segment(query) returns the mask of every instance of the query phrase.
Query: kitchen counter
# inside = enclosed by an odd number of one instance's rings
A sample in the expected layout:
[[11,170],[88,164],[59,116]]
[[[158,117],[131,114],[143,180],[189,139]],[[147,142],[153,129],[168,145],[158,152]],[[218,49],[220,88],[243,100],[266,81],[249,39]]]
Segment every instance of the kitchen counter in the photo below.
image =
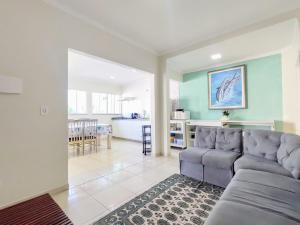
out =
[[111,119],[114,120],[151,120],[148,118],[142,118],[134,119],[126,117],[115,117]]
[[112,119],[112,131],[113,129],[112,136],[115,137],[131,140],[138,141],[142,141],[142,126],[145,125],[150,125],[151,123],[149,119],[130,119],[126,118],[128,119]]

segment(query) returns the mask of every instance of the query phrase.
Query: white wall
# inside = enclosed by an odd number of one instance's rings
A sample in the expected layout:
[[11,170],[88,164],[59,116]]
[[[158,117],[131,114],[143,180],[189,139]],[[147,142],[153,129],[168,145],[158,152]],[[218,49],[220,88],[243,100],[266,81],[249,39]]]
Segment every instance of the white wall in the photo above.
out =
[[124,86],[122,86],[122,97],[133,97],[136,99],[132,101],[126,101],[122,102],[122,112],[125,116],[131,113],[136,112],[140,114],[143,114],[144,109],[146,112],[146,117],[150,118],[151,112],[151,92],[153,91],[151,85],[151,75],[149,75],[149,78],[143,79],[138,80],[128,85]]
[[299,22],[297,22],[295,29],[293,34],[291,34],[294,38],[293,43],[292,41],[291,46],[282,51],[282,74],[283,96],[283,122],[284,120],[283,127],[284,131],[292,133],[296,133],[300,135],[300,84],[300,43]]
[[172,67],[168,64],[167,63],[167,68],[169,76],[170,79],[173,80],[181,82],[183,79],[183,74],[181,72],[177,71]]
[[81,90],[86,91],[93,92],[106,93],[117,94],[121,94],[122,92],[122,86],[110,83],[106,83],[101,81],[88,79],[84,78],[74,77],[69,77],[68,80],[68,88],[71,89]]
[[68,117],[70,119],[75,119],[90,118],[97,119],[98,123],[111,124],[111,118],[118,116],[109,114],[105,115],[95,114],[92,113],[92,94],[93,92],[100,93],[104,93],[117,94],[121,95],[122,94],[122,90],[121,86],[112,84],[110,83],[104,83],[97,80],[91,80],[83,78],[71,77],[69,77],[68,82],[68,88],[71,89],[77,90],[86,91],[87,95],[87,113],[78,115],[73,114],[69,114]]
[[170,111],[171,109],[171,113],[180,107],[179,101],[180,95],[180,81],[172,79],[170,79],[169,82],[169,97],[171,106]]
[[[157,58],[150,53],[128,44],[88,24],[66,14],[38,0],[1,0],[0,15],[1,38],[0,45],[0,74],[21,78],[24,82],[24,90],[22,95],[12,95],[0,94],[0,110],[1,114],[0,139],[1,146],[0,153],[0,206],[7,205],[68,184],[67,175],[67,90],[68,47],[74,49],[156,74],[157,66]],[[44,117],[40,116],[40,106],[45,104],[49,107],[49,115]]]

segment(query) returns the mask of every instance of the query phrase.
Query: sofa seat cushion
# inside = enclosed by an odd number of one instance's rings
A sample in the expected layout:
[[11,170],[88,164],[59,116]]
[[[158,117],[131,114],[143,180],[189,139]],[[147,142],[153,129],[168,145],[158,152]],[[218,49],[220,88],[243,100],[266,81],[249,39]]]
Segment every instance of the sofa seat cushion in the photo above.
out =
[[[260,172],[255,171],[251,172],[253,176],[246,179],[243,178],[245,172],[242,170],[236,174],[236,176],[231,182],[228,187],[225,191],[221,198],[222,200],[241,203],[245,205],[250,205],[263,210],[275,212],[275,213],[284,215],[286,217],[292,218],[296,221],[300,222],[300,194],[297,192],[292,192],[289,190],[283,189],[275,185],[276,182],[281,182],[284,176],[276,174],[267,179],[263,182],[258,182],[254,176],[260,177],[263,172],[259,171]],[[286,182],[295,184],[293,178],[285,177]],[[264,179],[271,173],[265,173]],[[296,186],[300,189],[300,182],[298,182]]]
[[210,213],[204,225],[299,225],[298,222],[287,217],[272,212],[267,210],[262,210],[253,206],[249,205],[242,204],[237,202],[223,201],[219,200]]
[[250,155],[246,154],[247,155],[243,155],[242,157],[235,161],[234,165],[234,169],[236,173],[239,169],[250,169],[255,170],[268,172],[282,175],[291,177],[292,175],[289,171],[280,166],[278,163],[271,160],[267,160],[267,159]]
[[210,149],[192,148],[188,148],[188,149],[181,152],[180,151],[179,157],[180,161],[187,161],[193,163],[197,163],[202,164],[202,158],[205,153],[209,151],[210,151]]
[[292,179],[289,177],[267,172],[261,171],[252,170],[240,169],[236,174],[232,180],[233,181],[238,181],[243,182],[252,183],[260,185],[264,185],[266,184],[269,186],[278,188],[286,191],[300,194],[300,180],[294,179]]
[[[300,196],[299,192],[293,190],[300,190],[300,181],[286,176],[259,171],[241,169],[235,176],[227,187],[223,194],[206,221],[205,225],[233,225],[237,224],[250,225],[282,225],[284,224],[295,225],[300,223]],[[289,187],[290,184],[292,188]]]
[[205,153],[202,160],[202,164],[209,167],[216,168],[224,169],[228,169],[232,168],[233,165],[235,160],[240,156],[240,153],[235,152],[231,151],[216,150],[212,150]]

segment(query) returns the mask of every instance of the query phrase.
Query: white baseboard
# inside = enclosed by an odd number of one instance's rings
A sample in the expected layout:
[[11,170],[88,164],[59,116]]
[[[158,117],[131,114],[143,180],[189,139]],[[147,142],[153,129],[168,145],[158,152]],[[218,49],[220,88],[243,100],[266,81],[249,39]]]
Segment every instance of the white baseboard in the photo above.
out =
[[52,195],[69,189],[69,184],[66,184],[66,185],[46,191],[41,192],[36,194],[25,197],[17,201],[14,201],[7,204],[3,205],[0,206],[0,210],[6,208],[20,203],[34,198],[48,193]]

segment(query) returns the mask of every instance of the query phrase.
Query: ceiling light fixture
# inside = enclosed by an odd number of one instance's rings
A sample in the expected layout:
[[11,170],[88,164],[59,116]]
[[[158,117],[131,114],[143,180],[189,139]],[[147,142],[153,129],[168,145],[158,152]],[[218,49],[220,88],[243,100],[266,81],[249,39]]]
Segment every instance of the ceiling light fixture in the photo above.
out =
[[211,55],[211,59],[213,60],[217,60],[222,58],[222,55],[220,53],[216,53],[216,54]]
[[113,76],[108,77],[111,79],[115,79],[115,77]]

